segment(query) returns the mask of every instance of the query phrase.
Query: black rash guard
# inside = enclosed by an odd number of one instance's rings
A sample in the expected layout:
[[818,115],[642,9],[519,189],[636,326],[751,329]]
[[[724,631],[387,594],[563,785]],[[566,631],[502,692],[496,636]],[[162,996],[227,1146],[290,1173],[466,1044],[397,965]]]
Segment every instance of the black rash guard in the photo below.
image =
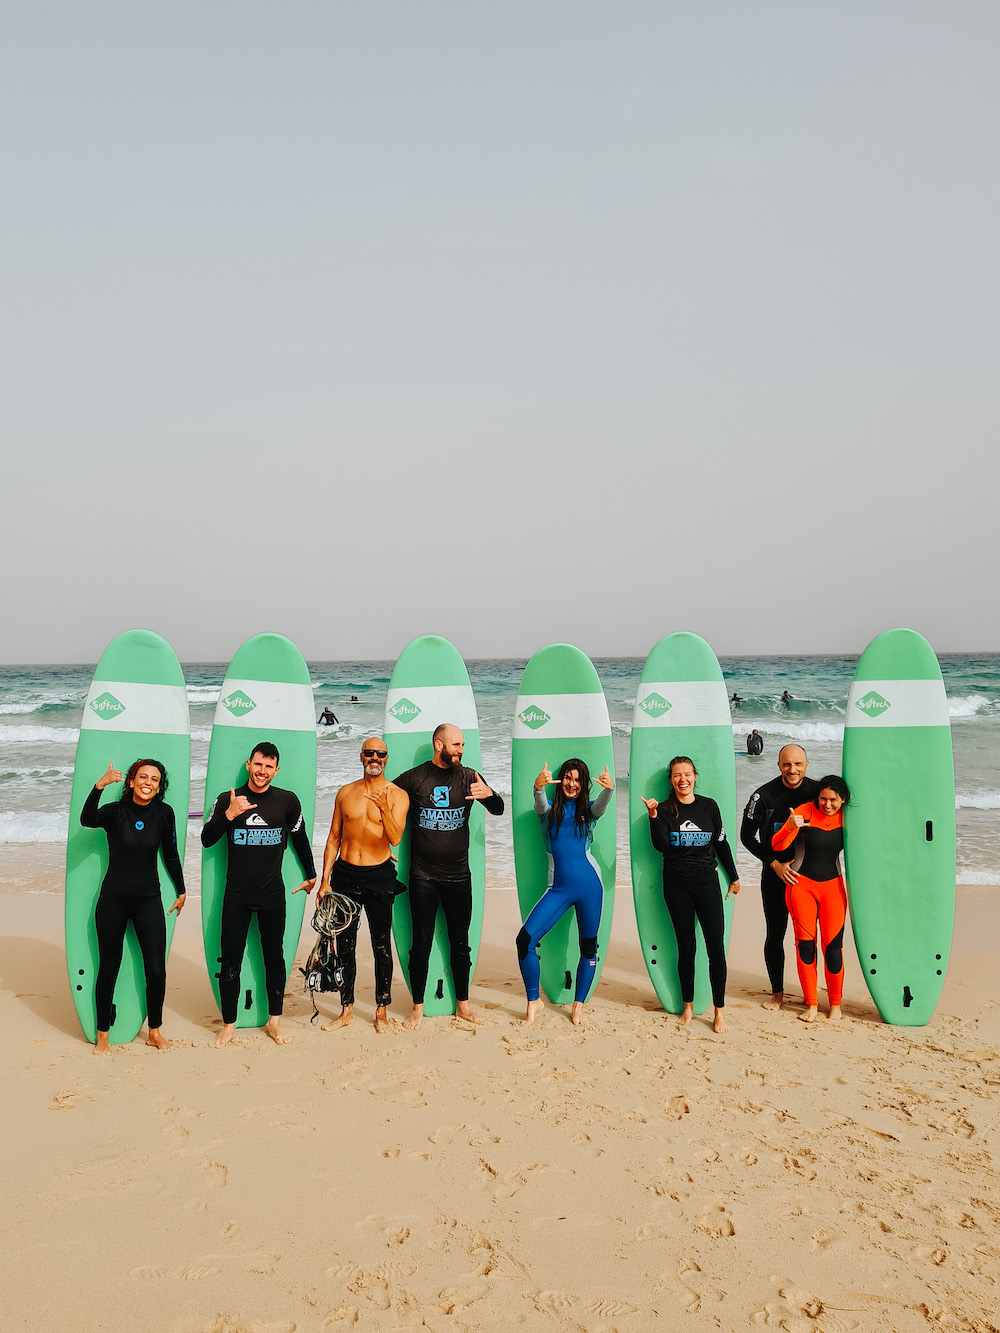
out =
[[126,801],[116,800],[100,807],[100,790],[95,786],[88,795],[80,815],[80,822],[84,827],[104,829],[108,835],[109,865],[101,888],[138,898],[159,898],[160,888],[157,866],[157,850],[162,851],[165,868],[179,896],[185,894],[183,872],[177,848],[175,815],[170,805],[156,801],[142,807],[132,799]]
[[664,856],[664,880],[675,877],[697,879],[715,875],[717,856],[731,884],[738,879],[734,857],[726,837],[718,805],[711,797],[695,794],[692,803],[677,802],[677,815],[668,813],[668,801],[660,802],[655,819],[650,820],[650,833],[653,847]]
[[[472,801],[467,798],[470,785],[476,781],[476,771],[462,766],[445,770],[428,761],[394,778],[394,784],[408,793],[410,800],[408,823],[411,833],[411,869],[431,879],[448,882],[464,880],[468,877],[469,819]],[[504,800],[494,791],[490,797],[480,799],[480,803],[492,814],[499,815],[504,812]]]
[[263,793],[256,793],[245,783],[234,794],[246,797],[253,807],[229,821],[226,814],[231,798],[228,790],[218,796],[209,819],[201,833],[202,844],[209,848],[226,835],[228,842],[228,862],[225,896],[249,908],[274,908],[285,902],[285,889],[281,871],[283,855],[289,839],[307,879],[315,878],[316,872],[299,800],[293,792],[271,786]]
[[744,811],[740,831],[740,843],[768,870],[772,861],[790,862],[794,854],[791,848],[778,852],[774,851],[772,844],[773,837],[786,821],[793,808],[805,803],[815,801],[819,791],[819,782],[804,776],[800,785],[793,789],[786,786],[780,776],[758,788],[751,796]]

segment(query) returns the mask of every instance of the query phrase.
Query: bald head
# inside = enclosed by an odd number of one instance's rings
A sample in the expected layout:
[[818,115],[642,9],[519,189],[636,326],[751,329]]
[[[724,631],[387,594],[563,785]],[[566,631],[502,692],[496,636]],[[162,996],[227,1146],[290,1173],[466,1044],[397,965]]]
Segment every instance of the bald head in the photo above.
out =
[[382,737],[376,735],[368,738],[363,741],[361,749],[361,760],[365,776],[369,778],[379,777],[383,773],[387,759],[387,748]]
[[442,723],[435,729],[432,739],[434,750],[433,762],[436,766],[444,768],[455,768],[461,766],[464,749],[464,737],[462,731],[452,724]]
[[779,751],[777,763],[784,785],[793,790],[800,786],[808,768],[808,758],[804,749],[796,744],[788,744]]

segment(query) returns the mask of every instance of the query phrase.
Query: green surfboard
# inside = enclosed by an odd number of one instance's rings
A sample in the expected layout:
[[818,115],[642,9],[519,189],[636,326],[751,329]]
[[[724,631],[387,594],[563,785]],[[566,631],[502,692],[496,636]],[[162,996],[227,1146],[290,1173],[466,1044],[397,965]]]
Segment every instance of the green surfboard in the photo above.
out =
[[[463,765],[477,770],[491,786],[490,775],[483,775],[477,710],[465,662],[450,640],[434,635],[423,635],[409,642],[396,661],[388,688],[383,734],[389,751],[386,772],[392,778],[433,758],[432,734],[438,725],[448,722],[460,728],[465,738]],[[439,907],[429,961],[424,1004],[424,1016],[452,1015],[457,1007],[444,914]],[[470,979],[474,974],[481,940],[485,886],[485,812],[479,803],[473,801],[469,824],[469,861],[472,881],[473,907],[469,935],[471,955]],[[408,894],[402,893],[394,900],[393,933],[400,964],[408,985],[412,924]],[[408,882],[410,838],[408,826],[398,851],[398,876],[403,885]]]
[[[677,942],[663,896],[663,858],[651,845],[648,814],[641,797],[664,800],[669,792],[667,765],[675,755],[690,756],[699,775],[695,791],[713,798],[719,806],[730,845],[736,851],[736,793],[733,730],[727,692],[718,660],[708,643],[696,634],[678,631],[659,640],[645,661],[636,695],[630,743],[629,804],[630,844],[634,904],[643,957],[658,999],[668,1012],[681,1013],[683,1006],[677,973]],[[699,925],[694,1002],[695,1013],[702,1013],[711,1003],[707,955]],[[724,903],[727,946],[734,901],[731,897]],[[720,888],[724,898],[728,888],[726,876],[719,868]]]
[[[555,776],[564,759],[579,758],[586,763],[592,776],[591,801],[601,792],[595,776],[607,766],[614,776],[614,760],[609,715],[601,682],[591,660],[573,644],[555,643],[540,649],[528,662],[521,681],[515,709],[512,749],[512,796],[514,856],[519,902],[523,920],[547,889],[548,863],[541,826],[533,804],[533,783],[546,762]],[[580,954],[575,914],[569,910],[544,938],[538,948],[542,989],[553,1004],[572,1003]],[[607,952],[613,916],[616,860],[616,796],[595,825],[591,851],[599,867],[605,890],[598,941],[598,957],[590,994],[597,985]],[[546,788],[550,800],[555,788]]]
[[893,629],[877,636],[861,656],[848,700],[843,749],[844,775],[853,795],[845,815],[845,860],[852,929],[869,991],[885,1022],[921,1027],[933,1014],[946,974],[954,921],[956,882],[955,783],[948,703],[939,666],[932,648],[920,634],[907,629]]
[[[316,768],[316,735],[313,693],[308,668],[297,646],[280,634],[262,633],[244,642],[230,663],[217,704],[211,736],[206,784],[205,816],[208,820],[218,795],[247,781],[246,763],[256,742],[268,740],[279,750],[279,770],[273,786],[293,791],[299,798],[307,831],[312,830],[315,808]],[[218,1004],[221,955],[221,920],[227,868],[227,838],[202,851],[202,917],[206,960],[213,991]],[[237,1027],[261,1026],[268,1021],[264,966],[256,919],[251,924],[241,972]],[[290,892],[302,882],[303,872],[290,844],[285,852],[282,869],[286,892],[286,919],[283,948],[287,979],[294,963],[308,894]]]
[[[110,762],[124,774],[137,758],[156,758],[165,766],[169,783],[165,799],[175,812],[179,855],[183,862],[186,839],[190,774],[190,733],[188,704],[182,669],[169,643],[152,631],[136,629],[121,634],[110,643],[98,663],[84,707],[74,773],[67,844],[65,914],[67,960],[71,992],[84,1033],[91,1042],[96,1040],[95,986],[98,958],[94,912],[109,857],[107,837],[103,830],[82,828],[78,819],[87,796]],[[134,1039],[146,1018],[144,971],[139,947],[130,923],[115,989],[110,1042],[123,1043]],[[176,899],[175,890],[158,856],[159,875],[165,914]],[[123,787],[116,784],[102,792],[101,805],[117,800]],[[168,953],[177,916],[166,915]]]

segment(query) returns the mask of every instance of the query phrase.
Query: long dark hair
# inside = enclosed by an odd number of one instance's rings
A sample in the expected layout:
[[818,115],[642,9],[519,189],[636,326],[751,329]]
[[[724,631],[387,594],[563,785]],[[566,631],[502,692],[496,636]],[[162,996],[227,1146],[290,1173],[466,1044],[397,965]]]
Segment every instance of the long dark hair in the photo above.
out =
[[152,798],[151,803],[163,802],[168,785],[168,780],[164,765],[156,759],[145,758],[135,760],[126,774],[119,800],[123,802],[131,800],[133,793],[132,785],[140,768],[148,765],[156,768],[160,774],[160,783],[158,791]]
[[558,772],[556,790],[547,817],[547,826],[550,837],[557,836],[565,813],[566,799],[561,782],[568,772],[574,769],[578,770],[580,782],[580,792],[575,802],[575,825],[581,837],[589,839],[594,820],[591,811],[589,795],[591,783],[589,769],[585,762],[578,758],[570,758],[563,762]]
[[685,763],[692,767],[696,782],[699,775],[696,766],[690,757],[683,755],[677,755],[671,759],[667,767],[668,786],[669,790],[665,803],[670,818],[676,818],[679,813],[679,807],[676,795],[671,782],[671,776],[673,767],[678,764]]
[[819,781],[817,793],[813,803],[818,805],[819,792],[825,789],[831,790],[840,796],[844,807],[849,804],[851,797],[851,792],[841,775],[831,774],[824,777]]

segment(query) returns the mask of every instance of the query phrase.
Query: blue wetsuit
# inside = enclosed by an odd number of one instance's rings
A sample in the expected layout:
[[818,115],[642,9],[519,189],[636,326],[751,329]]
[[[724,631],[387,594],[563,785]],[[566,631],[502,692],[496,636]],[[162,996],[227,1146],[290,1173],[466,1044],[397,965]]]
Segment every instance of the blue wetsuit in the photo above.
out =
[[[596,966],[597,944],[603,901],[603,886],[597,864],[590,850],[592,835],[582,835],[576,822],[576,800],[566,799],[562,823],[558,830],[549,831],[548,818],[550,803],[544,793],[536,789],[534,795],[535,809],[541,820],[549,862],[549,888],[532,909],[517,938],[520,968],[529,1002],[539,999],[540,967],[537,952],[538,943],[570,907],[576,908],[581,954],[576,976],[575,1002],[582,1003],[588,995]],[[601,816],[610,802],[612,791],[603,787],[590,809],[593,821]]]

